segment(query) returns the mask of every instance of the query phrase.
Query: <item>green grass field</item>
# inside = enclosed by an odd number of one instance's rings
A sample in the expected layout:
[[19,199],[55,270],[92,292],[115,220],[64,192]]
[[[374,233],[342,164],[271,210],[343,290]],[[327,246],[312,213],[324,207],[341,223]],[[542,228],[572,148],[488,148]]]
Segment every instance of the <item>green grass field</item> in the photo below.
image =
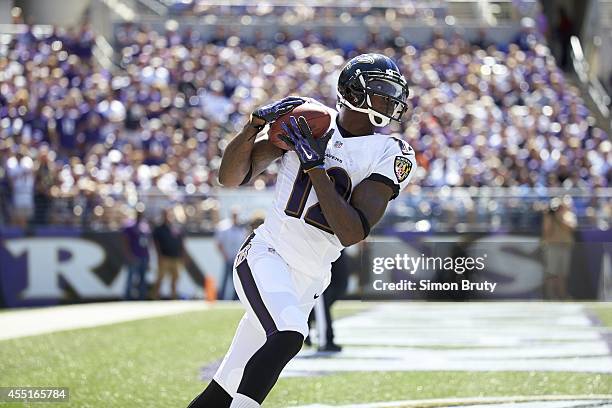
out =
[[591,314],[598,318],[602,325],[609,327],[612,327],[612,306],[608,303],[602,303],[598,304],[593,302],[592,304],[588,304],[588,308]]
[[[184,407],[206,385],[197,378],[201,367],[222,357],[230,344],[234,330],[242,314],[241,310],[233,307],[218,307],[212,310],[185,313],[173,316],[141,320],[88,329],[75,330],[11,340],[0,341],[0,386],[54,386],[70,388],[71,401],[61,407]],[[353,372],[319,377],[281,379],[265,403],[264,407],[282,407],[313,403],[346,403],[408,399],[484,396],[584,394],[608,394],[612,392],[612,375],[556,372],[396,372],[374,373]],[[595,305],[590,309],[607,325],[612,326],[612,306]],[[360,310],[340,306],[335,312],[344,315]],[[0,404],[5,407],[22,405]]]

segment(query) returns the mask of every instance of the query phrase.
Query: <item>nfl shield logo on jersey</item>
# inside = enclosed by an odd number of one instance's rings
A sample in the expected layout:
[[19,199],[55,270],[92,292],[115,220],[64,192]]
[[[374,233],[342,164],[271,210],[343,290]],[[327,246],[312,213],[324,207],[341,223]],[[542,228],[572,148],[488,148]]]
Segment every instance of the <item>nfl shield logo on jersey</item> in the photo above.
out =
[[334,146],[336,148],[341,148],[343,144],[341,141],[335,141]]
[[412,163],[406,158],[398,155],[395,159],[394,166],[395,174],[399,183],[403,182],[409,175],[412,168]]
[[400,147],[403,154],[408,155],[412,153],[412,149],[406,142],[402,141],[400,141]]

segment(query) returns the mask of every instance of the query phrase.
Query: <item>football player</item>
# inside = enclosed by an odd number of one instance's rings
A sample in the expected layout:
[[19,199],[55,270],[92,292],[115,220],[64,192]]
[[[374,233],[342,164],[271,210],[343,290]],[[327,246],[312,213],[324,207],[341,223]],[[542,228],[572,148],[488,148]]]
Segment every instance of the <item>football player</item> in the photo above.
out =
[[285,151],[266,140],[254,141],[264,127],[306,101],[300,97],[288,97],[254,111],[249,121],[228,145],[224,153],[219,171],[219,180],[222,185],[232,187],[244,185],[261,173],[274,161],[281,158],[275,190],[275,199],[263,223],[245,241],[234,262],[234,282],[240,300],[246,309],[229,350],[208,387],[190,403],[189,408],[209,407],[254,408],[260,406],[276,382],[283,368],[299,351],[308,332],[308,317],[316,299],[330,283],[330,266],[344,248],[363,240],[383,215],[389,201],[395,198],[408,183],[416,167],[414,151],[405,141],[375,133],[375,127],[387,126],[392,120],[399,121],[408,108],[409,89],[396,64],[387,56],[376,54],[364,54],[350,60],[341,71],[338,83],[338,111],[333,111],[331,129],[322,137],[315,140],[305,118],[290,116],[289,126],[283,125],[285,140],[293,149]]

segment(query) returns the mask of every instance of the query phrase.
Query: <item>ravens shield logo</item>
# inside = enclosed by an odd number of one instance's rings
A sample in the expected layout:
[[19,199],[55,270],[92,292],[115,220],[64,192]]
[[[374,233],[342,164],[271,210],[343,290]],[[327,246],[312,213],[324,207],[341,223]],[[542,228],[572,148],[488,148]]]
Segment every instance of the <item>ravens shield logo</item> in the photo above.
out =
[[406,180],[412,169],[412,164],[409,159],[401,156],[396,156],[395,160],[394,165],[395,174],[399,183],[400,183]]

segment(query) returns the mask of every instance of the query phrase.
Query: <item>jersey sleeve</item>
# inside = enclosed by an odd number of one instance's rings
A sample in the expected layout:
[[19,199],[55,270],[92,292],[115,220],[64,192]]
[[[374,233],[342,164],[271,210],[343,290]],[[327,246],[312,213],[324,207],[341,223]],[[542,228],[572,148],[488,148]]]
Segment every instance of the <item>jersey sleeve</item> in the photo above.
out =
[[414,151],[408,143],[402,140],[395,138],[389,138],[386,143],[383,153],[374,166],[371,174],[367,179],[384,183],[393,189],[393,195],[391,199],[396,198],[403,189],[407,186],[415,171],[417,166]]

